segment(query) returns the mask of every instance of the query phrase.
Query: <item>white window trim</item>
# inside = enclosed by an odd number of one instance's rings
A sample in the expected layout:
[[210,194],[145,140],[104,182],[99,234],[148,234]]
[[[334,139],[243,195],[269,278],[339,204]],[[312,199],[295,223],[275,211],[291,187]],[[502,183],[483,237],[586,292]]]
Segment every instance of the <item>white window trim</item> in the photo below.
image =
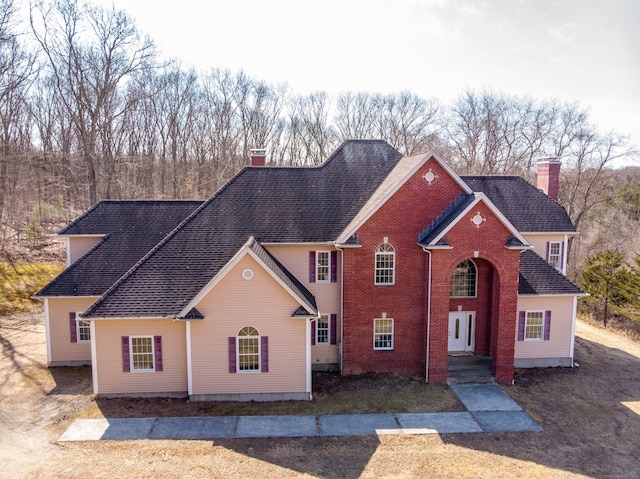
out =
[[[393,318],[388,318],[374,318],[373,329],[373,350],[394,350],[395,340],[395,322]],[[376,334],[380,334],[376,332],[376,321],[391,321],[391,343],[390,347],[376,347]]]
[[[236,335],[236,374],[257,374],[262,372],[262,345],[261,336],[259,332],[256,327],[250,326],[244,326]],[[241,369],[240,356],[240,346],[239,342],[241,338],[256,338],[258,346],[258,368],[253,370],[245,370]],[[239,336],[240,332],[247,327],[251,327],[259,334],[250,336]]]
[[[561,272],[563,271],[563,241],[549,241],[549,249],[548,256],[547,260],[550,265],[556,269]],[[558,245],[557,261],[555,265],[551,261],[551,249],[553,245]]]
[[315,334],[315,346],[325,346],[330,345],[331,341],[331,314],[320,314],[320,318],[321,317],[326,319],[327,326],[326,330],[327,332],[326,342],[319,342],[319,320],[316,321]]
[[[473,260],[469,259],[467,260],[472,263],[475,269],[474,295],[470,296],[464,295],[466,296],[456,296],[450,295],[450,298],[459,299],[476,299],[478,296],[478,268],[476,264]],[[457,264],[456,267],[457,268],[460,263]],[[451,282],[451,277],[450,279],[450,284]],[[464,262],[463,260],[461,263]],[[455,272],[455,267],[454,269]],[[453,276],[453,271],[452,274]]]
[[[316,250],[315,255],[315,259],[316,263],[315,268],[315,277],[316,283],[331,283],[331,270],[333,265],[331,263],[331,252],[327,250]],[[327,256],[327,279],[319,279],[319,273],[320,267],[319,260],[321,254]]]
[[[129,336],[129,345],[130,367],[130,372],[134,373],[140,373],[155,372],[156,357],[155,356],[155,344],[153,335],[145,335],[141,336]],[[138,339],[143,338],[150,339],[151,343],[151,347],[152,361],[151,360],[152,368],[150,369],[139,369],[135,368],[134,358],[133,343],[134,338]]]
[[[545,327],[545,310],[526,310],[525,313],[524,337],[524,341],[528,341],[535,342],[544,341],[545,333],[544,329]],[[540,313],[542,317],[541,329],[540,338],[527,338],[527,328],[529,321],[529,313]]]
[[[396,249],[391,243],[385,242],[378,245],[375,250],[374,255],[374,286],[394,286],[396,277],[395,270],[396,272]],[[393,268],[384,268],[385,271],[389,269],[392,271],[392,275],[393,281],[389,282],[377,282],[378,274],[378,254],[383,255],[391,255],[393,259]],[[383,245],[387,245],[392,248],[392,252],[379,252],[378,249]]]

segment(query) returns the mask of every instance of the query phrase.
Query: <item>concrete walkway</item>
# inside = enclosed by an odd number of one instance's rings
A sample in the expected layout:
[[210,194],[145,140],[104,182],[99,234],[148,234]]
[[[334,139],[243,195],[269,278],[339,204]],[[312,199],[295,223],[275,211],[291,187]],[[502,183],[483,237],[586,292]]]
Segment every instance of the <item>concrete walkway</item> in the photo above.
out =
[[509,432],[542,431],[538,424],[496,384],[454,384],[449,385],[467,408],[467,412],[433,413],[408,413],[333,415],[190,417],[175,417],[112,419],[79,419],[74,421],[58,441],[165,439],[204,440],[229,438],[310,437],[365,435],[460,433],[481,432]]

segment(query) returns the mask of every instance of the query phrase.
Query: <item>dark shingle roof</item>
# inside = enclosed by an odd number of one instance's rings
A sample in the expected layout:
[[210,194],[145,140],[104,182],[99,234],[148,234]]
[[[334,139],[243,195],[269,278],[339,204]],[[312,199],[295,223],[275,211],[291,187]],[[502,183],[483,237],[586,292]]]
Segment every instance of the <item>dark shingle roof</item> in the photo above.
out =
[[542,258],[537,254],[529,250],[521,252],[520,261],[519,288],[518,295],[584,295],[584,292],[567,278],[550,265]]
[[251,235],[261,242],[328,242],[336,239],[400,159],[402,155],[385,142],[376,140],[346,141],[321,167],[305,168],[245,168],[187,219],[182,226],[155,247],[133,271],[115,285],[92,309],[91,317],[173,317],[181,311],[232,257]]
[[[452,202],[423,232],[418,239],[419,244],[426,247],[430,245],[432,241],[448,227],[458,216],[462,212],[475,200],[475,195],[467,195],[463,193]],[[445,241],[438,242],[441,245],[449,244]]]
[[514,176],[463,176],[462,179],[476,192],[483,192],[491,201],[505,216],[520,233],[542,232],[560,232],[567,233],[576,231],[564,207],[522,178]]
[[125,273],[156,244],[202,203],[202,201],[109,201],[100,202],[60,232],[64,235],[105,235],[105,238],[36,294],[37,297],[58,296],[98,296],[102,294]]

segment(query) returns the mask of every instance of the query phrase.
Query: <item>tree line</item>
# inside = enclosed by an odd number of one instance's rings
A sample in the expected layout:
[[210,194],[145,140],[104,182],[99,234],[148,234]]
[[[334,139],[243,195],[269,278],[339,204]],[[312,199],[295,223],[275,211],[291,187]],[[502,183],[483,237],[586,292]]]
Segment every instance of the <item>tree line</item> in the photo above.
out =
[[553,156],[562,159],[561,199],[577,228],[589,232],[573,245],[569,273],[576,278],[589,248],[604,240],[595,230],[602,227],[602,210],[612,207],[611,195],[621,181],[610,167],[615,160],[637,158],[626,137],[599,128],[591,121],[588,110],[576,103],[513,96],[491,91],[465,91],[448,104],[406,91],[386,95],[367,92],[344,92],[333,98],[324,92],[298,96],[285,84],[273,84],[216,66],[200,72],[175,60],[162,61],[152,40],[140,32],[127,12],[71,0],[34,0],[30,5],[28,19],[22,18],[14,0],[0,0],[0,219],[3,239],[21,236],[62,216],[73,216],[103,198],[203,198],[213,193],[248,163],[250,148],[267,148],[269,165],[311,166],[321,163],[346,139],[384,139],[405,155],[437,149],[460,174],[515,174],[533,181],[536,158]]

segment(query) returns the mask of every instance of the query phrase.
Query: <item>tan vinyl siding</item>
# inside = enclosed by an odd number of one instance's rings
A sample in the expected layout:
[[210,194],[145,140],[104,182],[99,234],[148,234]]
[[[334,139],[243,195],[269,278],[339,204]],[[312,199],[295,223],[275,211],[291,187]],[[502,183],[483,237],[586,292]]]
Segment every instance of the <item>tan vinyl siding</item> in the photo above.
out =
[[[184,323],[180,323],[169,320],[99,320],[95,321],[95,329],[96,353],[98,369],[98,394],[174,393],[179,392],[187,393],[186,332],[186,327]],[[121,336],[162,336],[163,372],[123,372]]]
[[544,259],[547,260],[546,256],[547,252],[547,243],[552,241],[555,242],[564,242],[566,239],[565,235],[553,234],[545,235],[547,234],[538,234],[534,235],[525,235],[525,238],[533,248],[534,252]]
[[[249,255],[241,259],[196,307],[205,317],[203,321],[191,321],[192,379],[192,394],[240,394],[305,392],[307,375],[306,356],[306,319],[292,319],[291,315],[300,306],[289,293]],[[269,371],[265,373],[229,373],[229,360],[228,338],[236,336],[241,328],[246,326],[256,328],[261,336],[268,336],[268,355]],[[250,268],[255,275],[249,281],[242,278],[242,271]]]
[[77,237],[67,237],[68,245],[68,264],[72,264],[76,261],[94,246],[104,238],[102,237],[88,237],[81,236]]
[[341,252],[337,251],[337,283],[309,283],[309,251],[335,251],[335,249],[327,245],[268,245],[267,250],[283,264],[315,297],[319,312],[323,314],[337,314],[336,329],[336,345],[320,345],[312,346],[311,352],[312,358],[312,364],[335,364],[339,362],[339,355],[338,346],[341,340],[341,283],[342,277]]
[[571,355],[572,331],[573,297],[547,297],[518,297],[518,311],[551,311],[550,337],[549,341],[518,341],[518,321],[516,321],[515,344],[515,359],[534,358],[567,358]]
[[50,364],[59,364],[81,362],[89,363],[91,360],[91,350],[90,343],[71,343],[69,313],[85,311],[97,298],[89,298],[85,297],[73,298],[56,298],[52,297],[46,299],[48,306],[48,336],[49,342],[48,346],[49,350],[48,355],[50,359]]

